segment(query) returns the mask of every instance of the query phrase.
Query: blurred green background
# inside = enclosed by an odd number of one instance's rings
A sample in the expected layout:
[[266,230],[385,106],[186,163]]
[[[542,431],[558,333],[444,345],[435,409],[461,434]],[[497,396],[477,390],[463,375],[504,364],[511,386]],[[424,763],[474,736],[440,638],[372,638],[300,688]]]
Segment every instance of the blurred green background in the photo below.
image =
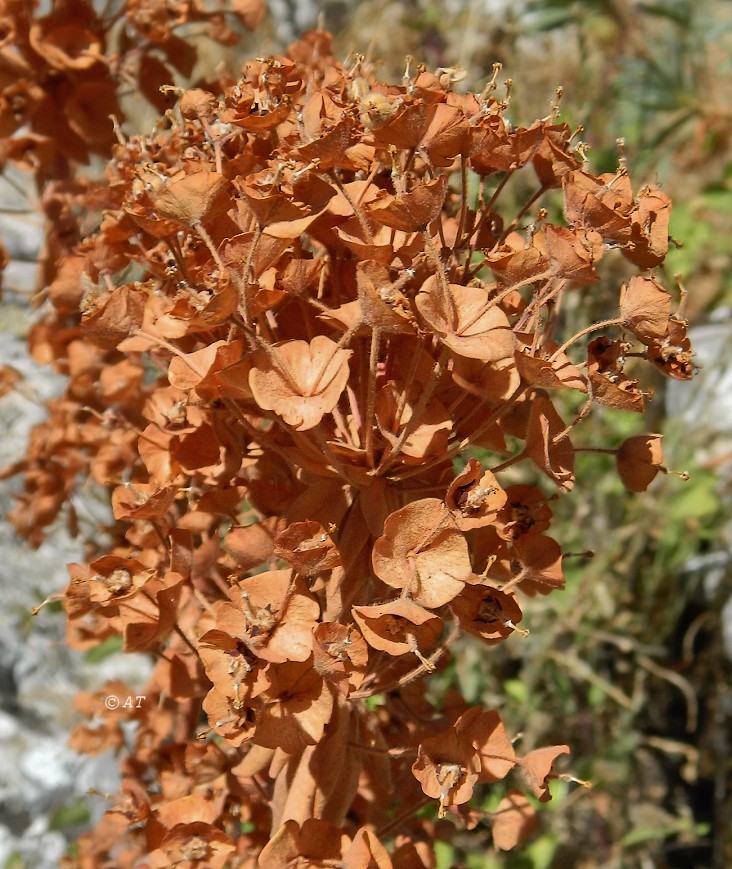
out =
[[[457,685],[469,701],[500,710],[510,732],[522,732],[521,747],[567,742],[572,747],[571,774],[591,782],[592,789],[556,781],[553,800],[540,814],[539,834],[522,853],[495,855],[480,827],[461,840],[438,844],[438,868],[525,869],[628,867],[671,869],[726,869],[732,865],[732,585],[729,512],[732,447],[732,376],[727,369],[732,339],[732,4],[723,0],[584,0],[523,0],[366,0],[360,3],[323,2],[324,25],[334,33],[341,57],[355,51],[382,61],[384,74],[400,80],[406,53],[429,66],[462,66],[471,90],[480,90],[496,61],[502,64],[499,80],[512,79],[510,119],[518,125],[548,115],[557,86],[562,85],[561,119],[583,127],[592,172],[616,171],[620,137],[635,191],[645,183],[659,183],[674,200],[671,234],[676,241],[659,276],[672,292],[680,281],[688,290],[684,311],[691,322],[702,369],[692,383],[645,382],[656,392],[645,418],[614,411],[596,413],[581,427],[576,442],[608,446],[641,431],[663,432],[667,465],[690,473],[690,482],[663,474],[644,495],[627,495],[617,478],[611,456],[579,455],[574,496],[551,504],[558,517],[551,530],[567,552],[594,551],[595,557],[566,559],[567,591],[527,603],[523,624],[531,634],[491,649],[464,640],[453,664],[430,689],[437,698]],[[493,785],[483,808],[490,809],[499,798]],[[590,289],[602,307],[602,287]]]

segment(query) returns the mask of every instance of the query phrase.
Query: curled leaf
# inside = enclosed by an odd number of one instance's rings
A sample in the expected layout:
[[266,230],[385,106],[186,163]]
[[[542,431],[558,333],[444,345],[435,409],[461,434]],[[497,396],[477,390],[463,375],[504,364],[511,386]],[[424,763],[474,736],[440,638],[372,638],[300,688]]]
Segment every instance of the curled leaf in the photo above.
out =
[[671,302],[670,294],[654,280],[643,276],[636,275],[620,288],[620,312],[623,325],[631,331],[646,345],[664,338],[669,322]]
[[366,641],[374,648],[394,656],[418,652],[429,649],[441,635],[443,624],[442,619],[415,603],[405,598],[400,598],[384,604],[353,607],[352,613]]
[[631,492],[644,492],[656,476],[662,466],[663,459],[662,444],[663,434],[647,434],[632,437],[625,440],[618,449],[616,456],[616,463],[619,475],[626,489]]
[[506,501],[506,494],[490,470],[483,472],[481,465],[476,459],[470,459],[462,473],[451,484],[445,496],[445,503],[452,513],[459,529],[463,531],[491,523]]

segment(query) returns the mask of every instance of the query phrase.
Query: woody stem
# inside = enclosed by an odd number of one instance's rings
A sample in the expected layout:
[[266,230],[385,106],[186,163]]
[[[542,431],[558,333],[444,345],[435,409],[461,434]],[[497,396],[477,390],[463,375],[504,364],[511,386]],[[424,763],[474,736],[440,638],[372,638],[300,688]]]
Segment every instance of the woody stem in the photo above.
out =
[[369,466],[373,468],[373,427],[375,407],[377,369],[381,337],[381,328],[374,326],[371,336],[369,363],[369,373],[367,386],[366,407],[364,421],[365,440],[364,444]]
[[550,363],[557,359],[563,353],[578,340],[584,336],[594,331],[614,326],[618,326],[623,324],[623,318],[615,318],[593,324],[587,327],[574,335],[555,351],[549,359]]

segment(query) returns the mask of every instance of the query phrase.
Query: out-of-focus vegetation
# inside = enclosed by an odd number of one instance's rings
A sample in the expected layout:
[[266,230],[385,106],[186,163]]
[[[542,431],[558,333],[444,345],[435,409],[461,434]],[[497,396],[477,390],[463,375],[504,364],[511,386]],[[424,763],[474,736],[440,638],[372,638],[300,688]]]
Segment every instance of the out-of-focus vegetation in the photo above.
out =
[[[688,484],[666,476],[641,497],[626,494],[604,456],[585,453],[577,472],[596,483],[579,511],[552,505],[563,518],[562,541],[576,540],[577,557],[564,562],[569,580],[566,593],[532,603],[526,621],[532,634],[488,652],[471,643],[444,676],[439,691],[458,685],[468,699],[499,709],[507,721],[526,723],[521,741],[526,747],[563,740],[573,745],[572,774],[593,784],[591,790],[573,789],[569,797],[560,786],[543,819],[543,831],[523,854],[494,855],[487,838],[484,851],[439,850],[439,867],[464,866],[479,869],[564,869],[570,867],[727,867],[732,865],[732,771],[729,766],[732,665],[723,644],[723,608],[732,593],[732,574],[727,563],[729,494],[724,482],[730,444],[710,444],[708,432],[669,416],[660,381],[651,409],[673,465],[690,473]],[[614,171],[623,156],[634,178],[661,183],[674,200],[671,234],[680,245],[668,255],[662,277],[670,286],[678,279],[689,288],[685,311],[693,322],[704,323],[732,302],[732,5],[721,0],[584,0],[525,0],[519,3],[484,0],[374,0],[357,4],[325,3],[325,24],[335,29],[342,53],[362,52],[379,59],[396,79],[403,73],[405,53],[432,66],[462,66],[472,87],[490,77],[494,62],[503,64],[499,79],[511,79],[511,115],[515,123],[548,113],[558,86],[562,86],[561,118],[582,127],[594,171]],[[629,414],[608,411],[587,425],[585,443],[619,441],[636,431],[638,421]],[[705,370],[707,381],[721,376],[721,370]],[[581,556],[590,544],[594,558]]]

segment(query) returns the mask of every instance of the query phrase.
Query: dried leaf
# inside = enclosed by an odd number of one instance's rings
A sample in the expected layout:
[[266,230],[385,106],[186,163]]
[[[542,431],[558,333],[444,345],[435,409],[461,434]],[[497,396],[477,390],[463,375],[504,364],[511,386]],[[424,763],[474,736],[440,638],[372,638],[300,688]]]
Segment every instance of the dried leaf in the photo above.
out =
[[453,599],[460,591],[472,572],[466,541],[445,504],[437,499],[420,499],[391,514],[384,524],[384,534],[374,543],[372,561],[375,574],[390,586],[401,590],[416,602],[426,607],[439,607]]
[[492,814],[491,822],[493,841],[496,848],[503,851],[511,850],[524,842],[530,837],[537,827],[536,812],[526,796],[514,789],[510,789]]
[[316,427],[325,414],[331,412],[336,405],[349,377],[348,361],[353,351],[342,349],[327,337],[318,335],[311,342],[301,341],[288,341],[276,346],[269,352],[260,349],[253,355],[249,383],[254,397],[260,407],[266,410],[273,410],[295,429],[303,431]]
[[621,287],[620,296],[620,312],[623,325],[631,331],[645,344],[662,340],[666,333],[669,321],[671,302],[670,294],[653,279],[636,275],[631,278],[629,282]]
[[507,358],[513,354],[514,340],[505,314],[496,305],[491,303],[486,291],[478,287],[465,287],[454,283],[442,288],[438,276],[432,276],[425,281],[415,301],[419,313],[446,345],[460,356],[492,362]]
[[522,776],[536,798],[544,802],[551,799],[547,784],[548,779],[553,778],[552,771],[552,766],[557,757],[571,752],[568,745],[556,745],[537,749],[519,759],[520,768]]
[[662,467],[663,455],[661,442],[664,435],[658,434],[647,434],[630,437],[623,442],[618,449],[616,456],[616,461],[618,472],[626,489],[631,492],[645,492]]
[[352,614],[368,644],[378,650],[396,656],[429,649],[441,634],[443,625],[442,619],[415,603],[405,598],[400,598],[384,604],[353,607]]
[[526,440],[526,452],[539,469],[545,473],[565,491],[570,491],[574,486],[574,449],[567,435],[555,442],[555,438],[563,432],[566,427],[548,398],[538,393],[531,404]]

